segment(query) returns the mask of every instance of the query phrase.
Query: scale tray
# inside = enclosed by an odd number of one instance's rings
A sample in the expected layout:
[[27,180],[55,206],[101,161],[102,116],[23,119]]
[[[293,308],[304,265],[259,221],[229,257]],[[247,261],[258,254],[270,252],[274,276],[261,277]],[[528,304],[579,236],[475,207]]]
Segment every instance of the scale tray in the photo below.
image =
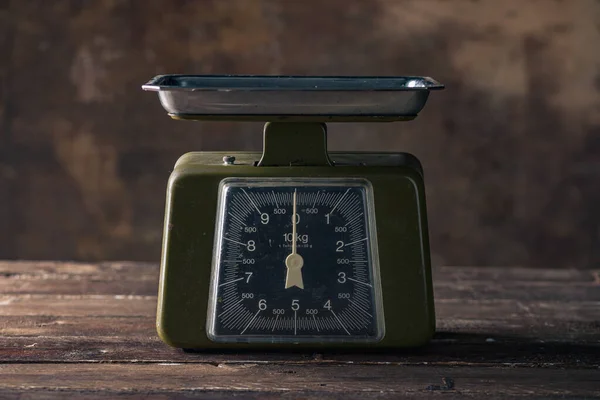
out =
[[414,119],[424,106],[431,90],[444,89],[443,85],[430,77],[405,76],[284,76],[242,75],[158,75],[141,87],[148,91],[157,91],[162,105],[169,115],[175,119],[271,121],[277,120],[320,121],[393,121]]

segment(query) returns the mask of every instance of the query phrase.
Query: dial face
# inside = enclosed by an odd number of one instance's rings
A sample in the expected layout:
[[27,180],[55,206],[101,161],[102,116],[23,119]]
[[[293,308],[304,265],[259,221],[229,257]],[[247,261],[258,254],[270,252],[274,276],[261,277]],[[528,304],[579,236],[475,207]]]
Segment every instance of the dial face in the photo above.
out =
[[221,184],[210,303],[207,333],[213,341],[260,342],[308,342],[353,341],[376,342],[384,336],[371,185],[367,181],[359,179],[314,179],[310,180],[231,178]]

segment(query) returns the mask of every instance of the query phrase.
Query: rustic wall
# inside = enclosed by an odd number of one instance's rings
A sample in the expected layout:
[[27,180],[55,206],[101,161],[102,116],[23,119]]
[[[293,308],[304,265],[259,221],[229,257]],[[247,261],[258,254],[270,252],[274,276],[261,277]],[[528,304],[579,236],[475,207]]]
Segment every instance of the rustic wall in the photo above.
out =
[[407,150],[420,157],[426,168],[433,255],[436,263],[492,265],[520,264],[586,268],[600,261],[600,2],[595,0],[468,1],[416,0],[197,0],[95,0],[0,0],[0,258],[122,259],[157,260],[159,256],[165,184],[172,164],[182,152],[205,149],[259,149],[261,124],[172,122],[163,112],[154,94],[141,92],[140,85],[157,73],[407,74],[430,75],[447,85],[447,91],[434,94],[420,117],[414,123],[331,125],[330,148],[337,149]]

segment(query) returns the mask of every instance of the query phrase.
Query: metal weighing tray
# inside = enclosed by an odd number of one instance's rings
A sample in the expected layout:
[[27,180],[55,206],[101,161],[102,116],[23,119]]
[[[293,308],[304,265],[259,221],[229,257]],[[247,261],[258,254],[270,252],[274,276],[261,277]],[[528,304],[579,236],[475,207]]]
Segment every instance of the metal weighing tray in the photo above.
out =
[[171,117],[179,119],[227,119],[264,121],[277,120],[348,121],[393,121],[414,119],[425,104],[430,91],[444,89],[443,85],[431,78],[411,76],[401,77],[281,76],[237,75],[158,75],[141,87],[148,91],[157,91],[162,105]]

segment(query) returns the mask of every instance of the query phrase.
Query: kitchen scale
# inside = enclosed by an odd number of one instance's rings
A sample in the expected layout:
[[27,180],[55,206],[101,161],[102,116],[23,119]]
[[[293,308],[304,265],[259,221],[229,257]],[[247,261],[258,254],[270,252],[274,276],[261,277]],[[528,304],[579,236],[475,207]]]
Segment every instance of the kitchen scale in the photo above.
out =
[[204,120],[265,121],[263,152],[193,152],[183,155],[176,163],[168,182],[157,314],[157,330],[163,341],[172,346],[192,350],[225,349],[391,349],[423,345],[435,332],[435,322],[423,172],[419,161],[408,153],[360,152],[328,152],[326,122],[385,122],[413,120],[425,104],[431,90],[443,89],[443,85],[428,77],[361,77],[160,75],[143,85],[144,90],[157,91],[163,107],[173,119]]

